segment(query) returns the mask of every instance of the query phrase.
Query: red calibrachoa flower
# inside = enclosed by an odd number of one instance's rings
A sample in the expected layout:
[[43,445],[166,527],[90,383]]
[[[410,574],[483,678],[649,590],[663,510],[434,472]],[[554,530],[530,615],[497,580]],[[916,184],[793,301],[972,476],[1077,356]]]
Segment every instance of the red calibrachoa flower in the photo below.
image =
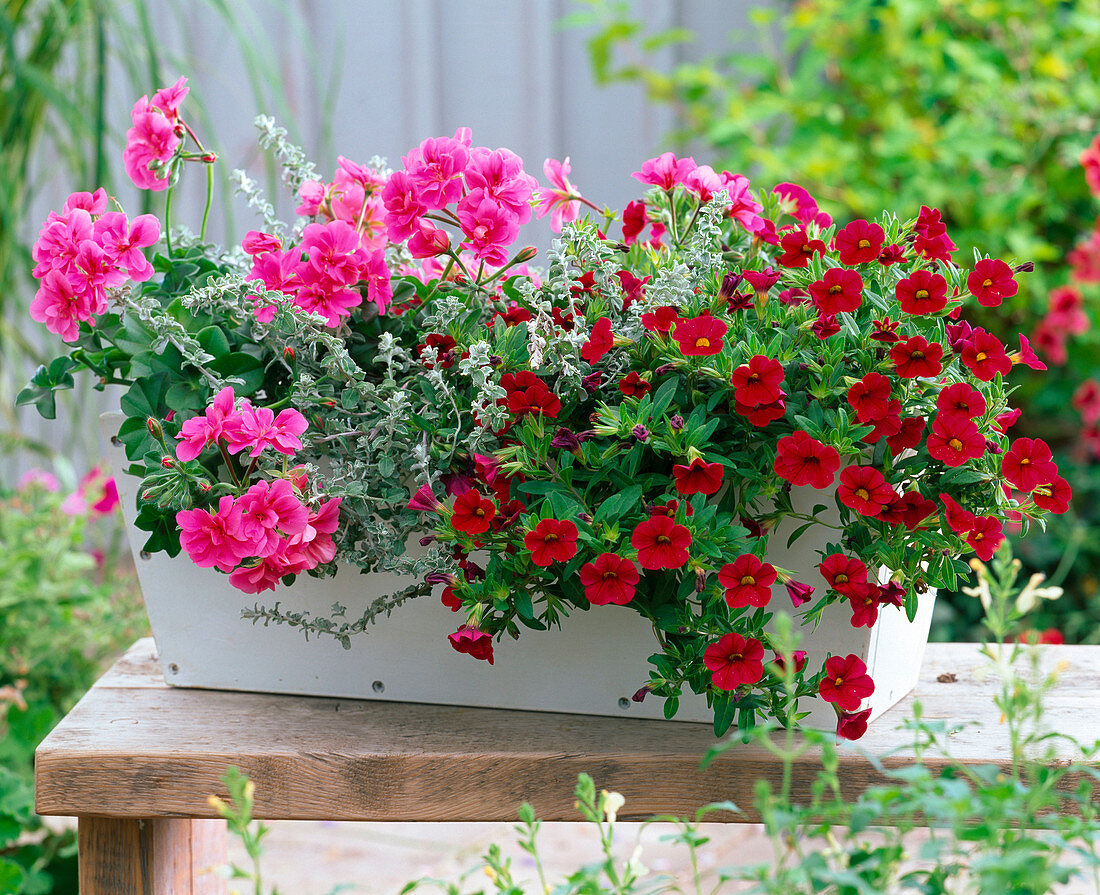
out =
[[959,382],[942,389],[937,398],[936,406],[939,412],[938,419],[947,415],[956,415],[971,419],[979,418],[986,412],[987,404],[983,395],[967,383]]
[[636,397],[640,398],[649,392],[651,388],[651,383],[641,378],[636,371],[631,371],[629,374],[621,379],[618,384],[618,388],[623,395],[627,397]]
[[561,409],[561,400],[550,391],[549,387],[532,372],[527,370],[522,370],[516,373],[506,373],[501,378],[501,385],[508,393],[506,403],[509,410],[516,418],[527,414],[541,414],[547,417],[556,418]]
[[779,240],[783,253],[778,257],[777,262],[785,267],[794,268],[806,268],[814,254],[824,255],[826,251],[826,245],[819,239],[810,239],[806,230],[802,229],[785,235]]
[[735,388],[736,402],[749,408],[753,408],[778,401],[783,395],[780,385],[784,377],[784,367],[776,360],[760,355],[754,355],[747,364],[742,364],[732,373],[732,383]]
[[828,488],[833,482],[835,474],[840,464],[840,458],[837,450],[814,439],[805,432],[800,430],[780,439],[777,445],[777,452],[773,465],[775,472],[784,479],[797,486],[809,485],[818,489]]
[[494,663],[493,645],[491,635],[472,626],[463,625],[455,632],[447,636],[452,647],[458,652],[468,654],[477,659],[488,661],[490,665]]
[[875,689],[874,684],[863,661],[856,654],[849,654],[844,657],[832,656],[827,659],[825,665],[825,673],[819,685],[819,692],[823,699],[835,703],[843,710],[851,712],[858,710],[863,699],[873,694]]
[[967,288],[983,307],[995,307],[1000,305],[1004,299],[1016,295],[1019,287],[1014,277],[1012,268],[1001,259],[984,259],[977,262],[974,270],[967,277]]
[[600,317],[593,326],[590,337],[580,351],[581,357],[590,364],[594,365],[603,357],[612,346],[613,342],[613,336],[611,330],[611,323],[608,317]]
[[1004,346],[995,336],[983,330],[975,330],[959,355],[962,363],[982,381],[989,382],[999,373],[1004,376],[1010,372],[1012,364],[1006,353]]
[[873,587],[868,587],[859,594],[849,594],[848,598],[853,614],[850,622],[852,627],[865,627],[872,628],[877,621],[879,613],[879,604],[877,588]]
[[[425,338],[425,342],[417,346],[417,355],[423,360],[425,349],[433,347],[436,351],[437,362],[441,369],[449,369],[454,365],[456,359],[451,349],[455,348],[457,343],[452,336],[430,332]],[[430,369],[435,365],[430,362],[425,362],[425,366]]]
[[838,333],[841,327],[834,315],[823,314],[818,316],[812,325],[811,329],[817,337],[823,341]]
[[921,268],[895,285],[895,295],[903,312],[914,315],[920,315],[940,312],[947,304],[946,292],[947,284],[943,276]]
[[836,732],[838,738],[852,740],[860,739],[866,732],[872,708],[868,708],[858,712],[842,712],[838,717]]
[[973,525],[966,538],[966,542],[974,549],[978,558],[984,562],[989,562],[996,551],[1005,538],[1001,524],[991,516],[975,516]]
[[873,326],[874,330],[869,338],[887,344],[893,344],[900,340],[897,330],[900,324],[900,321],[893,321],[887,318],[873,320]]
[[[795,650],[790,655],[793,664],[794,674],[800,673],[805,668],[807,660],[807,652],[803,650]],[[784,676],[786,668],[786,659],[782,654],[776,653],[773,663],[776,668],[776,673]]]
[[834,247],[838,251],[841,264],[853,265],[875,261],[878,257],[883,245],[885,234],[881,226],[859,218],[837,232],[834,238]]
[[810,284],[808,288],[813,299],[814,304],[822,315],[835,315],[842,312],[853,312],[862,304],[863,281],[860,275],[855,271],[838,268],[828,268],[821,279]]
[[891,395],[891,384],[888,378],[876,372],[870,372],[851,386],[847,395],[849,403],[855,411],[858,420],[863,423],[868,423],[888,415]]
[[704,664],[712,673],[712,683],[718,688],[724,690],[734,690],[743,685],[751,685],[756,683],[763,677],[763,666],[764,648],[760,641],[732,632],[724,635],[716,642],[707,646],[704,652]]
[[882,438],[896,435],[901,429],[902,423],[900,415],[902,405],[900,400],[890,400],[887,405],[886,413],[877,419],[868,421],[873,427],[871,432],[863,436],[862,441],[869,444],[877,444]]
[[674,324],[678,323],[680,319],[676,308],[671,306],[659,306],[652,311],[641,314],[641,322],[644,328],[649,331],[667,335]]
[[682,354],[686,356],[708,356],[718,354],[723,348],[722,338],[728,330],[727,324],[709,314],[704,314],[694,318],[678,320],[672,332]]
[[1002,476],[1020,491],[1030,492],[1040,485],[1049,484],[1057,475],[1057,465],[1053,462],[1050,447],[1042,439],[1020,438],[1013,442],[1010,449],[1002,456]]
[[986,448],[985,438],[972,420],[956,413],[937,414],[926,443],[927,450],[931,457],[951,467],[961,466],[972,459],[977,459],[984,455]]
[[813,586],[800,582],[792,580],[784,582],[787,591],[792,603],[796,607],[802,605],[810,600],[815,590]]
[[901,426],[897,434],[887,437],[887,443],[892,456],[896,456],[904,451],[916,448],[920,443],[924,435],[926,421],[923,417],[918,416],[905,418],[901,422]]
[[1049,483],[1037,485],[1032,492],[1032,499],[1037,506],[1056,514],[1062,514],[1068,511],[1070,501],[1072,497],[1072,491],[1067,481],[1059,476],[1055,476]]
[[662,515],[655,515],[636,526],[631,537],[631,544],[638,552],[638,562],[643,568],[651,570],[664,569],[677,569],[683,567],[689,558],[688,549],[691,543],[691,534],[687,528],[674,522],[670,517]]
[[785,415],[786,409],[785,395],[781,392],[780,398],[775,401],[755,407],[750,407],[735,399],[735,412],[744,417],[755,427],[764,427]]
[[909,530],[915,530],[923,520],[934,514],[937,508],[934,502],[923,497],[919,491],[910,490],[899,496],[884,508],[879,518],[891,524],[904,524]]
[[720,568],[718,576],[719,583],[725,588],[724,598],[731,608],[762,607],[767,605],[771,597],[771,587],[776,581],[777,573],[774,567],[752,554],[743,554],[731,563],[726,563]]
[[818,567],[822,575],[832,589],[845,596],[858,595],[868,588],[867,567],[860,559],[835,552],[824,558]]
[[548,566],[555,562],[566,562],[577,554],[578,529],[572,521],[547,518],[539,521],[533,530],[525,534],[524,545],[531,554],[531,559],[534,564],[540,566]]
[[593,561],[582,566],[578,573],[579,581],[585,589],[586,598],[592,605],[625,605],[633,599],[640,575],[634,563],[613,553],[602,553]]
[[889,356],[900,378],[928,378],[936,376],[942,371],[943,346],[937,342],[929,343],[923,336],[914,336],[891,347]]
[[840,473],[840,484],[838,488],[838,497],[843,504],[865,516],[876,516],[897,496],[878,469],[868,466],[849,466]]
[[964,509],[952,498],[942,492],[939,496],[945,507],[944,517],[952,531],[961,534],[969,532],[974,526],[975,517],[973,513]]
[[950,254],[957,249],[957,245],[947,236],[946,227],[942,222],[940,210],[922,206],[917,220],[914,225],[915,236],[913,245],[914,250],[929,260],[951,261]]
[[493,501],[482,496],[477,490],[472,489],[460,495],[455,500],[451,520],[451,524],[455,531],[471,535],[476,535],[486,532],[489,528],[492,520],[496,513],[497,507]]
[[673,473],[675,480],[675,487],[682,494],[688,496],[698,493],[710,495],[716,493],[722,486],[723,469],[722,464],[718,462],[708,463],[699,457],[695,457],[688,465],[677,464],[673,466]]

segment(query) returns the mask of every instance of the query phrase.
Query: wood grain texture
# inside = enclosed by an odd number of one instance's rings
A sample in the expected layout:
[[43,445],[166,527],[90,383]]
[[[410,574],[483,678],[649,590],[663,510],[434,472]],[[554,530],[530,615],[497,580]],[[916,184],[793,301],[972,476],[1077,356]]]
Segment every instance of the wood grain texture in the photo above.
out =
[[79,819],[78,840],[79,883],[81,895],[226,895],[226,882],[217,872],[226,860],[226,824],[219,820],[196,820],[157,818],[144,820],[86,816]]
[[[519,803],[529,800],[545,820],[576,820],[572,794],[577,773],[589,773],[600,787],[618,790],[627,798],[623,818],[692,813],[702,804],[725,800],[748,806],[758,777],[778,781],[779,767],[764,747],[738,744],[702,771],[698,765],[715,740],[709,726],[525,712],[178,689],[165,686],[152,657],[152,640],[140,642],[95,686],[37,750],[36,797],[39,814],[127,817],[212,817],[207,795],[225,795],[219,780],[229,765],[237,765],[256,782],[256,815],[260,818],[415,821],[488,821],[514,818]],[[925,718],[944,722],[955,761],[1009,765],[1008,737],[992,699],[1000,683],[975,644],[931,644],[917,690],[879,720],[857,745],[841,744],[842,780],[849,795],[883,780],[863,751],[882,757],[886,768],[907,763],[909,735],[897,728],[919,698]],[[1088,744],[1100,739],[1100,717],[1092,709],[1100,698],[1100,646],[1042,647],[1043,669],[1062,668],[1058,685],[1046,700],[1050,727]],[[793,799],[805,801],[821,760],[812,749],[795,764]],[[1067,761],[1077,757],[1064,743],[1056,760]],[[726,820],[754,820],[751,815],[724,815]],[[926,761],[934,767],[945,761],[931,756]]]

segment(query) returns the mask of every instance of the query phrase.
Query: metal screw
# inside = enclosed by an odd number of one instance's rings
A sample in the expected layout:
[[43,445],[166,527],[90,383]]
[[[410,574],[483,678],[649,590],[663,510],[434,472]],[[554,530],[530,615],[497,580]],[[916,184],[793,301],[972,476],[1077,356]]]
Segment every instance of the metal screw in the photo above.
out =
[[385,688],[384,683],[380,680],[375,680],[372,684],[372,688],[373,692],[380,694],[384,692]]
[[139,554],[140,559],[145,560],[151,560],[151,553],[145,551],[141,551]]
[[618,701],[618,707],[622,710],[628,710],[631,704],[630,700],[626,697],[621,697]]
[[168,666],[169,673],[174,675],[179,673],[179,666],[175,663],[170,663]]
[[113,446],[118,447],[122,445],[120,438],[116,435],[111,437],[110,441]]

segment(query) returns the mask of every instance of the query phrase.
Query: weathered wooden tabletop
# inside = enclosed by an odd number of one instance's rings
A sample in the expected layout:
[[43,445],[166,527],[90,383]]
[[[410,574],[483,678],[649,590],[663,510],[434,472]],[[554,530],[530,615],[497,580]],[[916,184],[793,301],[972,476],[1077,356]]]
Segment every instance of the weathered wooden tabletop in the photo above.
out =
[[[139,641],[95,686],[37,749],[36,806],[40,814],[129,818],[214,816],[206,796],[225,793],[219,779],[231,764],[242,768],[256,783],[255,816],[267,819],[319,819],[377,821],[491,821],[514,818],[520,802],[529,801],[544,820],[577,820],[572,794],[578,773],[589,773],[599,786],[625,795],[624,820],[662,814],[691,814],[703,804],[727,800],[749,807],[755,781],[762,777],[778,782],[779,766],[762,745],[736,745],[702,771],[699,762],[716,739],[705,725],[496,710],[169,688],[154,659],[153,640]],[[975,644],[930,644],[918,688],[872,726],[857,748],[842,744],[842,781],[852,794],[881,779],[861,749],[883,758],[887,767],[906,763],[911,735],[898,727],[919,698],[926,718],[945,721],[953,759],[973,763],[1008,763],[1008,735],[992,699],[1001,683]],[[1100,646],[1042,646],[1044,668],[1061,667],[1059,682],[1045,701],[1050,728],[1090,744],[1100,737]],[[805,800],[820,764],[811,750],[795,764],[794,799]],[[715,815],[711,819],[752,820],[752,816]],[[1063,745],[1060,760],[1076,757]]]

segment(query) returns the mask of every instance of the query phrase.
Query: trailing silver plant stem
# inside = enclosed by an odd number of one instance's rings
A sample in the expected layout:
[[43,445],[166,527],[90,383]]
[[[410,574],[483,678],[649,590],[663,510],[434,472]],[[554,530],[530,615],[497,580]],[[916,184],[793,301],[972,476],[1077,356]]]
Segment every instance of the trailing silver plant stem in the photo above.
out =
[[234,193],[245,197],[249,206],[258,212],[263,219],[265,230],[273,235],[280,237],[284,236],[288,226],[278,218],[274,207],[267,199],[260,185],[244,171],[240,169],[234,169],[230,175],[230,181],[234,186]]
[[265,149],[273,149],[273,154],[282,167],[282,179],[294,195],[297,195],[302,184],[310,180],[321,180],[319,173],[302,148],[287,140],[287,129],[276,125],[275,120],[272,116],[260,115],[253,121],[260,132],[259,141],[261,147]]

